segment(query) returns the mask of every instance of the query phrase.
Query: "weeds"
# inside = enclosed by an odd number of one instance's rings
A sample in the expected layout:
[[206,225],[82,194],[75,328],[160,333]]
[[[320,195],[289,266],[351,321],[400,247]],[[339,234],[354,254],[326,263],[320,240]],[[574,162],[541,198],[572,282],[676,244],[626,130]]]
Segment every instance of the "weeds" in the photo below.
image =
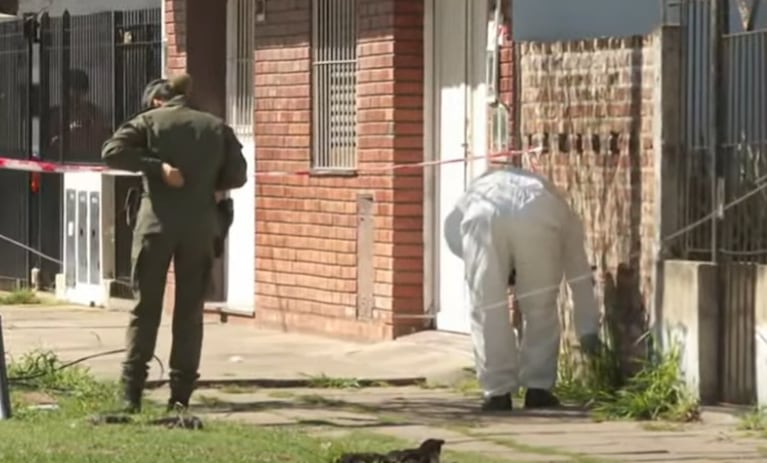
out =
[[609,345],[605,345],[600,355],[589,358],[583,358],[580,363],[576,363],[576,358],[569,349],[565,349],[561,357],[560,376],[557,392],[564,400],[591,407],[597,419],[666,420],[684,422],[699,420],[700,415],[699,402],[695,399],[681,379],[680,358],[680,349],[676,345],[664,352],[657,352],[648,359],[639,361],[639,371],[634,375],[624,379],[622,371],[620,354]]
[[4,295],[0,295],[0,305],[32,305],[41,304],[42,300],[33,289],[24,288],[23,289],[19,289]]
[[88,413],[102,407],[116,405],[119,397],[117,385],[113,383],[100,381],[94,378],[88,369],[82,366],[73,366],[62,369],[63,364],[54,353],[45,351],[33,351],[10,363],[8,367],[8,375],[11,381],[14,413],[23,416],[34,412],[35,399],[30,401],[30,397],[56,397],[55,402],[73,413]]
[[316,376],[309,376],[308,387],[320,389],[360,389],[362,386],[359,380],[354,378],[336,378],[327,376],[323,374]]
[[742,416],[739,424],[738,429],[744,431],[755,431],[763,434],[767,434],[767,408],[759,407]]

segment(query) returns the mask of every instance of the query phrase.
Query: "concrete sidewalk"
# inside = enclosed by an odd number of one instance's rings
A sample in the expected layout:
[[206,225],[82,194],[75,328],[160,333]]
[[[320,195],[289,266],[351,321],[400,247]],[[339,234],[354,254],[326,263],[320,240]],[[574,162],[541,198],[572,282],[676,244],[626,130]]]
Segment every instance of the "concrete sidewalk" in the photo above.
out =
[[[738,419],[726,413],[704,413],[703,422],[683,426],[616,422],[594,423],[584,411],[568,410],[536,413],[518,409],[508,416],[477,415],[478,397],[469,397],[454,390],[412,387],[353,389],[271,389],[242,387],[227,387],[200,390],[195,394],[195,413],[265,426],[303,426],[319,436],[363,430],[400,437],[415,444],[427,437],[446,438],[448,450],[476,453],[480,462],[486,457],[516,462],[688,462],[767,461],[767,441],[737,431]],[[202,371],[205,380],[268,379],[307,379],[307,375],[378,380],[395,378],[422,377],[441,382],[465,375],[463,369],[471,364],[471,349],[468,337],[434,332],[423,333],[392,342],[361,344],[310,336],[260,330],[234,324],[207,323]],[[6,348],[13,358],[35,349],[54,350],[64,362],[95,353],[121,348],[128,314],[80,307],[5,307],[0,307]],[[101,377],[117,378],[121,355],[87,361],[93,372]],[[158,355],[165,360],[169,351],[170,328],[167,320],[162,326],[158,347]],[[165,401],[169,392],[164,388],[149,393],[159,401]],[[156,380],[160,371],[153,364],[151,373]]]
[[[394,341],[375,344],[361,344],[318,337],[263,330],[238,325],[206,322],[201,376],[203,380],[268,379],[304,379],[318,375],[375,380],[423,377],[432,380],[445,380],[460,374],[464,368],[472,365],[469,337],[437,332],[426,332]],[[15,357],[36,349],[52,350],[64,361],[71,361],[91,354],[122,348],[127,320],[127,313],[71,306],[44,307],[30,306],[18,307],[0,306],[7,353]],[[118,354],[85,362],[97,376],[117,378],[122,357]],[[165,316],[161,327],[156,353],[165,364],[165,379],[171,338],[170,317]],[[161,379],[158,364],[153,361],[149,379]]]

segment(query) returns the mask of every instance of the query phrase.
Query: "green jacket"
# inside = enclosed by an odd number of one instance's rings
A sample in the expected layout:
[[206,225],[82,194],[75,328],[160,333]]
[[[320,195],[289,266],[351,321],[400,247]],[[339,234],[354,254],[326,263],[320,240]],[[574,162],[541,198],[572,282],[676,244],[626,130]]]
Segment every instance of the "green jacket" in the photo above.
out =
[[[102,147],[102,157],[109,168],[143,173],[143,192],[134,231],[137,235],[157,233],[185,234],[192,233],[200,235],[201,239],[212,238],[218,234],[220,226],[216,210],[215,192],[239,188],[245,184],[247,165],[241,151],[242,147],[231,128],[220,119],[210,114],[190,108],[183,97],[176,97],[161,107],[144,112],[123,124]],[[162,163],[168,163],[181,171],[185,181],[183,188],[171,188],[162,181]]]

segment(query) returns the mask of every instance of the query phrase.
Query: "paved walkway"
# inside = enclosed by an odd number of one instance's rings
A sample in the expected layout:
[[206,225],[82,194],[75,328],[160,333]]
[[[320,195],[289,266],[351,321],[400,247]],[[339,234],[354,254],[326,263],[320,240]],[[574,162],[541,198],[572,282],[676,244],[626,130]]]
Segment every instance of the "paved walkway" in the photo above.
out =
[[[373,379],[408,378],[449,379],[471,365],[471,351],[467,336],[427,332],[396,341],[376,344],[359,344],[320,337],[261,330],[237,324],[225,324],[210,321],[206,323],[201,375],[205,380],[263,379],[302,379],[321,375]],[[37,349],[54,350],[62,360],[72,360],[90,354],[123,348],[127,313],[70,306],[54,307],[6,307],[0,307],[7,353],[16,356]],[[93,359],[86,363],[97,376],[115,377],[119,371],[121,355]],[[170,317],[165,316],[161,327],[157,348],[158,357],[165,363],[170,350]],[[167,368],[162,378],[157,363],[153,362],[150,372],[150,379],[167,378]]]
[[[490,416],[477,414],[477,400],[450,390],[407,387],[402,388],[370,388],[354,390],[328,389],[304,389],[276,390],[239,389],[199,390],[196,396],[196,413],[265,426],[301,425],[310,427],[320,435],[346,433],[358,431],[384,433],[416,443],[427,438],[441,438],[447,441],[446,450],[474,453],[515,462],[710,462],[767,461],[767,441],[738,431],[736,418],[722,412],[706,412],[701,423],[683,425],[625,422],[595,422],[582,410],[526,412],[521,410],[505,416]],[[152,391],[152,397],[164,401],[168,391]]]
[[[196,395],[198,413],[262,425],[304,425],[319,434],[347,433],[360,430],[398,436],[415,443],[427,437],[442,437],[448,442],[446,450],[469,452],[515,462],[704,462],[767,461],[767,441],[737,431],[738,419],[725,413],[705,412],[703,422],[684,426],[631,423],[596,423],[580,410],[531,413],[517,410],[510,416],[485,416],[476,414],[477,399],[449,389],[428,389],[419,387],[348,389],[260,389],[229,386],[216,389],[201,389]],[[332,378],[359,378],[378,379],[424,377],[441,382],[464,375],[463,369],[470,365],[470,347],[466,337],[432,332],[374,345],[345,342],[316,337],[257,330],[243,326],[207,323],[202,375],[204,379],[299,379],[322,375]],[[37,348],[54,350],[62,360],[72,360],[91,353],[121,348],[126,318],[124,313],[74,307],[0,307],[7,351],[15,357]],[[92,360],[87,363],[98,376],[115,377],[119,370],[119,356]],[[169,347],[169,327],[166,321],[162,329],[157,351],[166,357]],[[168,391],[161,389],[150,392],[153,397],[164,401]],[[153,366],[155,378],[160,372]]]

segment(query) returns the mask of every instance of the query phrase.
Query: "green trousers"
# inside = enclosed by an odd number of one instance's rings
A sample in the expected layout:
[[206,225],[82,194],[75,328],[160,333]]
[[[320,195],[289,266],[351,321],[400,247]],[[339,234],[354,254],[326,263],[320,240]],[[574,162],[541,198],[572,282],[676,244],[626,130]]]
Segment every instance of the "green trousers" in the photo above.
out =
[[123,364],[122,379],[129,400],[140,400],[147,377],[149,363],[153,357],[162,314],[167,273],[172,259],[174,263],[175,283],[175,301],[172,326],[172,345],[170,357],[170,374],[171,398],[182,403],[188,402],[198,378],[203,336],[203,312],[205,293],[209,285],[213,256],[212,240],[202,240],[198,234],[190,232],[186,236],[170,237],[164,234],[138,234],[134,236],[132,251],[133,282],[134,296],[137,302],[131,313],[126,339],[126,357]]

